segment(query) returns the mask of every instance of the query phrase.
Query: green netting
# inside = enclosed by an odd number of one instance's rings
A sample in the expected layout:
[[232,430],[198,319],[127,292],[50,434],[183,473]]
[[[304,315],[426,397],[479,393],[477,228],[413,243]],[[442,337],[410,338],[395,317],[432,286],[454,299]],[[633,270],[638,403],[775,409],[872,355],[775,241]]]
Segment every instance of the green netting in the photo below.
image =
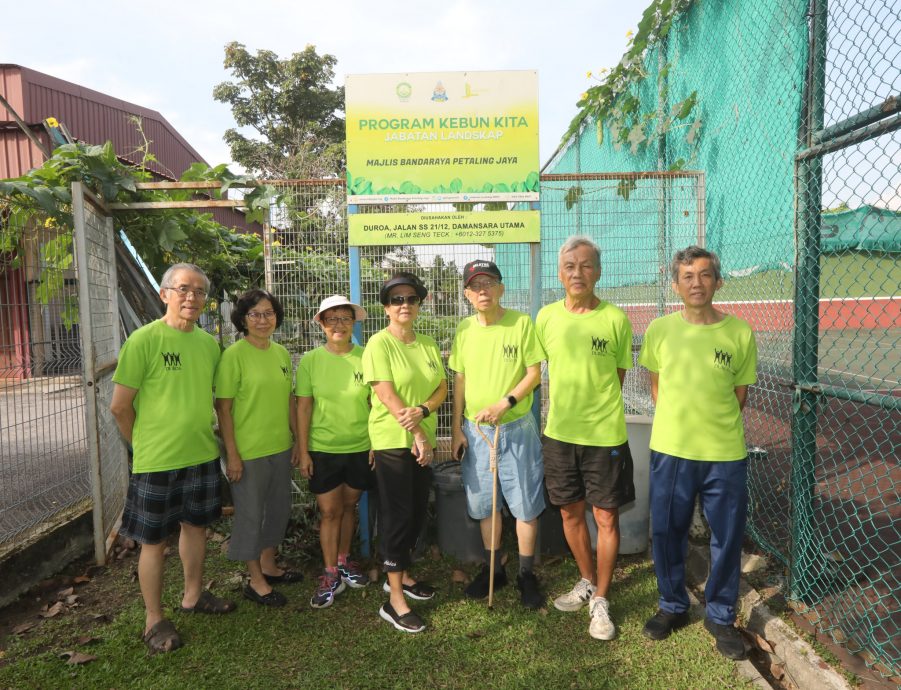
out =
[[[627,309],[638,340],[649,319],[671,307],[665,264],[673,249],[699,240],[721,255],[727,282],[719,295],[721,307],[747,319],[756,331],[760,352],[759,380],[750,393],[745,415],[748,445],[755,447],[749,467],[749,534],[789,567],[789,599],[813,624],[887,676],[901,676],[899,484],[901,480],[901,294],[901,17],[893,0],[738,0],[696,0],[674,23],[666,38],[643,54],[645,78],[631,87],[644,114],[667,112],[695,91],[698,99],[690,116],[669,129],[664,140],[621,145],[605,121],[601,141],[590,118],[545,168],[541,186],[543,303],[561,295],[556,278],[556,250],[568,235],[589,234],[602,246],[602,295]],[[627,377],[627,405],[640,412],[647,404],[645,384]],[[501,269],[529,261],[526,250],[496,248]],[[634,174],[672,168],[698,172],[698,178],[639,178]]]

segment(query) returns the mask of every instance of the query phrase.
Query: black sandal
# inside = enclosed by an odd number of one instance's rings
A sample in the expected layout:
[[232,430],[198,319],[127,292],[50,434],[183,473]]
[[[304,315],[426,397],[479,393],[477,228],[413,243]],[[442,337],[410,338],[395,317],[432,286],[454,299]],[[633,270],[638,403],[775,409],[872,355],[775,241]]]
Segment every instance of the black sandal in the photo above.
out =
[[264,577],[268,584],[290,584],[302,581],[303,579],[303,574],[297,571],[294,571],[286,568],[281,575],[270,575],[264,574]]
[[243,589],[244,597],[260,605],[274,607],[281,607],[287,604],[287,598],[278,591],[274,590],[265,595],[258,594],[249,583]]
[[216,597],[209,590],[204,590],[193,607],[189,608],[185,607],[180,607],[181,612],[186,613],[221,614],[226,614],[231,612],[236,609],[236,604],[232,601]]
[[151,655],[159,653],[167,653],[176,650],[182,646],[182,642],[178,633],[173,623],[167,619],[163,619],[150,628],[147,632],[142,635],[142,640],[148,649]]

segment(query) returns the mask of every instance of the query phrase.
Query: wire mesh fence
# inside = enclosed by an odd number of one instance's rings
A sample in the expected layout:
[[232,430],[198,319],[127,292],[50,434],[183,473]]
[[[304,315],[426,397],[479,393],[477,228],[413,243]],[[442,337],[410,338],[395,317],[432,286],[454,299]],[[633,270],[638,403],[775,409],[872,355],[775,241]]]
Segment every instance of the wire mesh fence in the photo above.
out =
[[0,217],[5,237],[21,237],[19,245],[0,254],[0,555],[49,523],[70,518],[72,511],[85,509],[90,492],[85,423],[85,410],[80,333],[75,312],[77,289],[74,270],[46,260],[51,253],[72,251],[66,233],[49,223],[33,221],[26,226],[13,227],[15,215]]
[[[758,383],[751,389],[745,415],[747,441],[757,449],[749,466],[749,532],[755,541],[790,566],[790,593],[796,607],[818,627],[889,677],[900,674],[898,568],[901,557],[898,505],[901,389],[898,382],[901,267],[901,135],[898,128],[901,105],[901,22],[895,2],[871,0],[826,3],[822,0],[764,0],[752,3],[690,3],[665,37],[645,52],[644,79],[627,93],[637,98],[636,117],[653,123],[638,132],[657,146],[617,142],[607,123],[590,122],[559,151],[545,171],[556,174],[685,167],[705,171],[707,246],[721,255],[726,281],[718,296],[720,306],[748,320],[756,332],[760,353]],[[694,93],[697,105],[690,118],[660,136],[652,136],[655,119]],[[628,303],[637,289],[623,276],[603,289],[614,303]],[[646,274],[661,265],[653,256],[639,256],[630,273],[644,276],[645,295],[658,289]],[[587,231],[605,246],[603,222]],[[568,227],[583,231],[586,225],[577,216]],[[569,202],[581,197],[570,185]]]

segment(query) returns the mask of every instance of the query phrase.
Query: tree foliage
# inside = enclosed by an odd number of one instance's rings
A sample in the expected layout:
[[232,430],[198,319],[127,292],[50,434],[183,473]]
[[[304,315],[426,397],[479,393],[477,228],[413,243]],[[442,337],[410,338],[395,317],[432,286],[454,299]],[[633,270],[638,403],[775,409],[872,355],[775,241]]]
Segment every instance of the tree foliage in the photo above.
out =
[[248,136],[233,127],[225,132],[224,138],[230,147],[233,160],[253,172],[269,178],[317,178],[342,176],[345,165],[344,142],[345,121],[342,116],[344,108],[344,87],[332,87],[337,59],[329,54],[319,55],[312,45],[286,59],[280,59],[274,51],[260,50],[252,56],[242,43],[232,42],[225,46],[224,67],[232,72],[234,80],[221,83],[214,88],[213,95],[216,100],[229,105],[238,128],[250,128],[257,136]]

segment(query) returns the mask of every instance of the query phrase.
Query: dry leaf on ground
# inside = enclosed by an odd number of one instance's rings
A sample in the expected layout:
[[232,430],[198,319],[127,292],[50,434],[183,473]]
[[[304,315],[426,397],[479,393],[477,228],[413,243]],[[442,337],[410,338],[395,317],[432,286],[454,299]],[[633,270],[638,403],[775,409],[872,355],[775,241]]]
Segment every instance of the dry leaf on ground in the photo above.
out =
[[66,664],[77,665],[81,665],[96,660],[96,656],[79,652],[69,651],[60,653],[60,657],[68,657]]

